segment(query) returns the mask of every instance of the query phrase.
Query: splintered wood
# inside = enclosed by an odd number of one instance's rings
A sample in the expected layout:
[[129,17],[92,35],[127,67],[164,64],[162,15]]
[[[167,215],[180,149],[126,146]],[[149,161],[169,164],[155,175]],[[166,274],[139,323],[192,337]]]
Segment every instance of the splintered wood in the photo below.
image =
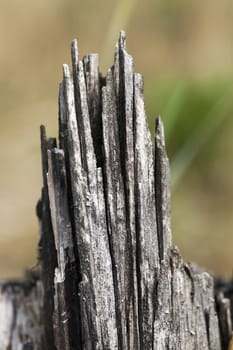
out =
[[[125,35],[122,31],[115,50],[114,63],[104,79],[98,71],[98,54],[86,55],[83,60],[79,60],[77,40],[71,44],[72,74],[67,65],[63,65],[63,79],[59,91],[59,140],[47,139],[44,126],[41,130],[43,181],[40,216],[41,237],[39,245],[43,291],[37,312],[43,325],[37,333],[21,330],[30,337],[31,349],[130,350],[221,350],[228,345],[232,332],[229,300],[220,293],[215,301],[213,277],[193,265],[184,263],[177,249],[172,244],[170,221],[169,167],[166,153],[163,126],[160,117],[155,122],[155,145],[153,145],[147,123],[143,94],[143,80],[140,74],[134,73],[132,57],[126,52]],[[7,325],[0,330],[0,350],[26,348],[21,336],[21,348],[10,343],[17,325],[13,322],[11,328]],[[0,300],[0,319],[8,312],[11,318],[13,301],[3,289]],[[29,318],[27,308],[15,312]],[[29,294],[32,299],[33,293],[38,287],[34,286]],[[26,304],[25,296],[20,296]]]

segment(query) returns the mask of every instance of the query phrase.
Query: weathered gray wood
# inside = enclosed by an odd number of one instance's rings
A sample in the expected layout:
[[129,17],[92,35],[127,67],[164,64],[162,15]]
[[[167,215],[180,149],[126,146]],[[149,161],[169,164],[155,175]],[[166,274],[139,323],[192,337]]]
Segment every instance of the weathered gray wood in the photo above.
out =
[[[75,220],[76,237],[80,263],[80,271],[82,279],[79,285],[81,315],[82,323],[82,339],[84,348],[106,348],[117,349],[117,343],[115,313],[115,304],[111,261],[107,233],[102,176],[100,169],[97,169],[93,145],[92,143],[90,125],[87,106],[85,84],[81,61],[79,65],[80,98],[82,102],[79,110],[80,114],[76,120],[73,85],[66,66],[64,70],[64,75],[66,91],[66,107],[67,105],[69,154],[73,201],[74,205],[73,207]],[[79,139],[78,126],[82,131],[82,139]],[[85,162],[82,158],[85,153]]]
[[172,244],[171,231],[171,226],[170,219],[171,215],[170,202],[170,174],[169,163],[166,152],[165,145],[164,129],[160,118],[157,118],[156,122],[155,133],[155,180],[156,192],[155,196],[156,204],[157,226],[160,260],[163,260]]
[[167,157],[165,149],[165,144],[163,126],[159,117],[156,122],[155,159],[156,207],[161,269],[157,287],[157,309],[155,314],[154,333],[154,349],[221,349],[220,340],[220,334],[217,315],[215,309],[213,278],[206,272],[201,271],[193,266],[184,263],[177,249],[172,247],[171,242],[170,217],[169,178],[169,173]]
[[48,167],[48,156],[47,152],[49,148],[55,147],[55,143],[53,139],[47,140],[45,128],[42,125],[41,130],[41,143],[42,165],[43,186],[42,190],[41,207],[42,207],[40,221],[40,228],[39,255],[42,273],[41,276],[44,288],[44,306],[43,319],[45,338],[45,344],[48,349],[54,349],[53,315],[54,307],[54,272],[57,265],[57,260],[54,237],[51,219],[51,215],[49,201],[47,177]]
[[78,325],[78,298],[76,294],[77,278],[77,273],[75,263],[74,244],[72,234],[72,229],[69,214],[68,196],[66,178],[64,155],[63,151],[55,148],[48,152],[48,184],[51,216],[56,248],[58,265],[55,270],[54,281],[55,292],[54,295],[54,313],[53,318],[54,326],[55,344],[57,349],[64,349],[77,348],[80,344],[80,340],[77,333]]
[[117,118],[117,109],[116,98],[114,90],[112,70],[109,70],[106,79],[106,86],[102,90],[102,113],[103,135],[103,148],[104,168],[105,194],[107,220],[108,228],[109,246],[112,262],[112,267],[114,286],[114,290],[116,306],[116,313],[118,336],[118,343],[119,349],[123,349],[127,348],[127,325],[126,312],[128,305],[128,299],[130,291],[130,287],[128,278],[129,274],[128,254],[125,215],[126,211],[125,204],[125,199],[122,174],[121,169],[119,136]]
[[150,133],[148,127],[145,112],[143,94],[143,82],[141,74],[134,74],[134,108],[135,112],[134,129],[135,136],[134,145],[135,169],[135,196],[134,201],[135,205],[136,225],[137,255],[137,269],[138,289],[139,293],[138,298],[138,303],[140,338],[140,348],[148,349],[152,349],[153,345],[153,326],[155,310],[155,294],[157,281],[159,270],[159,254],[158,239],[156,223],[155,192],[153,150]]
[[221,338],[222,348],[226,349],[232,336],[232,327],[231,306],[231,301],[229,298],[225,297],[223,291],[218,291],[217,294],[216,298],[219,321],[219,322],[221,334]]
[[6,350],[31,349],[40,350],[44,348],[44,333],[42,312],[43,310],[43,289],[42,282],[38,280],[33,281],[33,277],[30,277],[26,283],[18,282],[1,282],[0,287],[0,350]]
[[[72,41],[71,50],[73,71],[71,75],[67,65],[63,65],[63,79],[59,91],[59,146],[54,139],[46,139],[45,127],[41,128],[43,183],[42,198],[37,207],[41,234],[39,246],[41,275],[26,290],[24,283],[14,285],[2,283],[0,297],[0,350],[19,349],[138,350],[223,350],[227,348],[232,333],[232,310],[229,303],[233,298],[232,282],[223,287],[215,283],[212,276],[194,265],[183,262],[178,250],[172,243],[170,216],[169,166],[166,152],[163,126],[160,118],[156,119],[155,134],[155,145],[153,146],[147,123],[143,95],[143,80],[140,74],[134,73],[132,57],[126,52],[125,35],[122,31],[116,47],[114,63],[104,80],[99,73],[97,54],[86,55],[81,62],[79,58],[77,40]],[[6,316],[7,322],[2,324]]]
[[94,148],[98,167],[102,165],[102,151],[99,146],[102,142],[102,133],[101,110],[101,77],[99,73],[99,58],[98,54],[91,54],[84,57],[83,62],[84,67],[85,77],[87,92],[87,99],[90,119],[90,123]]
[[126,52],[125,33],[121,31],[118,46],[118,54],[115,63],[116,75],[119,74],[119,77],[115,78],[119,81],[119,87],[116,83],[118,120],[119,128],[120,149],[121,163],[121,168],[123,179],[125,202],[125,219],[126,225],[127,245],[128,261],[129,269],[128,280],[130,285],[129,292],[127,297],[126,308],[127,336],[128,340],[127,344],[128,348],[132,348],[137,349],[140,345],[138,314],[138,291],[137,268],[137,250],[135,204],[135,200],[134,193],[135,189],[134,154],[134,120],[133,116],[134,108],[133,63],[133,58]]

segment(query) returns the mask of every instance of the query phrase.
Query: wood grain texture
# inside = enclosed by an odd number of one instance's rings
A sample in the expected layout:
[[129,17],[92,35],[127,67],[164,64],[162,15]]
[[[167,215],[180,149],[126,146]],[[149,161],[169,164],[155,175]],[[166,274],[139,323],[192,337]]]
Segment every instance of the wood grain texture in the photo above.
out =
[[27,277],[27,283],[22,283],[22,281],[8,282],[1,282],[0,287],[0,349],[3,350],[31,349],[40,350],[45,348],[45,343],[43,321],[43,289],[42,282],[36,279],[31,275]]
[[[183,261],[177,248],[173,246],[170,219],[169,161],[166,152],[163,125],[160,117],[155,121],[155,142],[153,146],[145,112],[142,75],[134,72],[132,57],[127,53],[125,35],[122,31],[115,49],[114,63],[104,79],[99,72],[97,54],[89,54],[80,61],[77,41],[73,40],[71,46],[72,74],[67,65],[63,65],[63,78],[59,90],[59,126],[58,145],[55,139],[47,139],[44,126],[41,130],[41,140],[43,183],[42,198],[38,205],[41,236],[39,245],[40,259],[40,276],[26,294],[23,283],[16,288],[3,283],[0,295],[0,350],[14,349],[143,350],[223,350],[228,348],[232,332],[232,314],[231,303],[233,294],[230,281],[224,285],[214,282],[212,275],[192,264],[188,264]],[[31,347],[19,347],[28,341]],[[31,302],[33,313],[28,309]],[[8,320],[4,325],[3,317]]]

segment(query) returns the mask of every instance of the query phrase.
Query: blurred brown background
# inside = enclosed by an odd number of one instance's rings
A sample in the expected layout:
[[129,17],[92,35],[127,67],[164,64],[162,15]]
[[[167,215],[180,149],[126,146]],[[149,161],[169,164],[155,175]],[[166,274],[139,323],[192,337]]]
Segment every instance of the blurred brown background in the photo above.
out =
[[158,113],[162,114],[166,126],[168,150],[172,165],[173,184],[172,189],[172,218],[174,239],[186,260],[193,260],[217,273],[230,275],[233,267],[232,249],[233,239],[233,143],[232,139],[233,125],[233,0],[212,1],[186,0],[97,0],[55,0],[25,1],[10,0],[1,2],[0,21],[0,114],[1,118],[0,141],[0,216],[1,220],[0,251],[0,278],[21,276],[24,269],[36,263],[38,232],[37,220],[35,214],[35,204],[40,195],[41,183],[41,174],[39,136],[39,124],[46,124],[50,137],[57,134],[57,95],[62,63],[70,63],[69,44],[72,38],[77,37],[81,55],[91,52],[99,52],[102,73],[112,64],[114,48],[120,29],[127,30],[128,51],[133,55],[136,70],[144,75],[146,104],[149,123],[152,128],[154,118]]

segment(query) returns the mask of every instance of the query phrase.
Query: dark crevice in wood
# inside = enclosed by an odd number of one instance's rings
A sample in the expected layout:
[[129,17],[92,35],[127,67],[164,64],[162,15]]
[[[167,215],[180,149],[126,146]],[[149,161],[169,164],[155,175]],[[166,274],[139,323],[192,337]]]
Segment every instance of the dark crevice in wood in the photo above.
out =
[[195,289],[193,276],[189,265],[188,264],[184,264],[184,271],[186,272],[187,276],[189,279],[191,283],[191,290],[190,294],[192,305],[194,302],[194,297]]
[[170,292],[171,308],[171,319],[173,320],[175,318],[174,313],[174,269],[172,255],[169,259],[169,265],[171,274],[170,277]]
[[[141,219],[140,215],[141,211],[140,204],[141,203],[140,196],[139,184],[135,181],[134,187],[135,209],[135,226],[136,248],[136,271],[137,283],[138,305],[138,320],[139,340],[140,348],[143,348],[143,316],[142,293],[141,284],[140,282],[142,278],[140,268],[142,256],[142,252],[140,242],[140,231]],[[133,130],[133,146],[134,154],[136,154],[135,142],[136,134],[136,124],[135,119],[136,121],[135,100],[135,80],[133,76],[133,87],[134,85],[133,94],[133,114],[132,118]],[[136,161],[134,157],[134,169],[135,179],[140,179],[140,174],[137,173]]]
[[156,202],[156,219],[158,236],[159,252],[160,261],[162,261],[164,257],[164,245],[163,238],[164,234],[163,230],[163,226],[162,219],[163,221],[162,204],[163,206],[162,189],[161,179],[162,177],[162,167],[161,163],[162,159],[162,151],[160,147],[158,147],[158,139],[160,135],[159,124],[159,118],[156,119],[155,130],[155,138],[156,136],[155,143],[155,180],[156,198],[155,196]]
[[[129,286],[126,292],[126,298],[128,299],[125,306],[127,334],[127,347],[129,348],[133,340],[134,347],[138,349],[138,320],[135,314],[135,311],[137,314],[137,307],[135,303],[137,290],[134,286],[136,278],[136,256],[135,258],[136,251],[136,247],[134,247],[135,233],[135,227],[132,226],[132,216],[134,219],[134,214],[132,211],[132,206],[130,202],[130,196],[133,196],[130,192],[129,185],[128,172],[132,172],[133,160],[131,160],[130,169],[127,169],[127,165],[130,157],[127,142],[127,138],[132,137],[127,135],[129,131],[133,132],[127,125],[127,117],[131,122],[133,115],[133,93],[127,100],[126,93],[126,87],[129,88],[126,84],[125,79],[125,74],[132,74],[130,70],[131,68],[125,63],[125,41],[124,34],[121,33],[117,46],[115,58],[114,70],[115,82],[115,90],[117,102],[117,116],[119,135],[120,167],[123,180],[126,224],[126,235],[127,257],[126,264],[128,272],[128,284]],[[127,102],[131,104],[131,111],[132,115],[131,117],[127,116],[126,106]],[[130,185],[135,186],[132,182]]]
[[209,332],[210,322],[210,316],[207,310],[204,310],[204,316],[206,329],[207,335],[208,345],[210,348],[210,336]]
[[56,245],[58,260],[58,269],[60,270],[55,271],[55,278],[59,279],[57,286],[58,300],[61,299],[58,303],[58,307],[55,311],[55,317],[57,317],[58,329],[63,331],[63,335],[58,334],[57,337],[59,345],[56,346],[60,349],[66,348],[77,348],[80,344],[80,336],[77,331],[79,322],[78,303],[76,292],[77,290],[77,277],[73,244],[72,230],[69,213],[67,182],[65,166],[64,151],[54,148],[49,152],[49,167],[48,176],[50,188],[50,207],[54,209],[53,205],[57,208],[54,214],[54,220],[53,224],[56,229],[55,235],[56,237]]
[[156,151],[155,157],[156,161],[156,175],[155,177],[157,181],[156,182],[156,213],[157,225],[158,237],[159,249],[159,253],[160,261],[162,261],[164,257],[164,252],[163,237],[162,224],[161,207],[160,209],[161,203],[161,198],[162,200],[161,191],[161,183],[160,185],[161,171],[159,162],[160,156],[160,152],[157,148]]
[[215,279],[215,289],[216,295],[221,292],[224,296],[225,298],[229,300],[230,304],[230,308],[229,312],[230,312],[231,323],[233,324],[233,280],[232,278],[229,280],[223,277],[219,277]]
[[159,275],[158,271],[155,271],[154,276],[154,290],[152,296],[153,294],[153,299],[154,303],[153,306],[153,310],[152,321],[153,319],[152,328],[152,350],[156,350],[154,346],[154,340],[155,334],[154,330],[154,326],[157,310],[158,312],[158,297],[157,299],[158,293],[158,275]]
[[[142,293],[141,286],[140,282],[142,277],[141,274],[140,267],[141,263],[141,259],[142,253],[140,243],[139,245],[140,239],[140,228],[139,230],[140,224],[140,219],[141,219],[138,214],[140,210],[139,206],[140,200],[136,201],[135,202],[135,223],[136,243],[137,241],[136,250],[136,265],[137,281],[138,301],[138,320],[139,336],[140,348],[143,348],[143,337],[142,339],[143,330],[142,326],[143,322],[142,318],[143,316],[142,312],[143,308],[142,301]],[[137,184],[135,184],[135,198],[139,199],[140,195],[140,192],[138,191]],[[136,176],[137,178],[137,173]]]
[[88,55],[84,57],[83,61],[84,67],[85,79],[87,91],[87,98],[90,120],[91,129],[93,144],[97,162],[97,167],[102,167],[103,163],[103,158],[101,145],[103,144],[102,125],[102,121],[101,114],[102,108],[101,104],[102,98],[101,94],[102,90],[102,84],[101,84],[103,80],[99,73],[99,69],[98,60],[99,62],[98,54],[91,54],[93,55]]
[[[219,326],[221,335],[221,339],[222,349],[227,349],[229,343],[232,336],[232,323],[230,309],[230,300],[226,297],[225,296],[222,291],[223,286],[220,280],[219,280],[217,281],[216,282],[216,309],[218,316]],[[228,283],[227,284],[225,280],[224,283],[225,290],[226,290]]]
[[53,228],[52,227],[48,193],[47,175],[48,169],[48,159],[47,152],[49,147],[53,143],[47,141],[45,126],[41,126],[41,143],[42,165],[43,182],[42,199],[42,217],[41,224],[40,255],[41,261],[42,279],[44,287],[44,310],[43,315],[45,334],[45,343],[48,349],[55,349],[54,335],[53,330],[54,296],[54,283],[53,281],[55,269],[57,265],[57,261],[55,245]]

